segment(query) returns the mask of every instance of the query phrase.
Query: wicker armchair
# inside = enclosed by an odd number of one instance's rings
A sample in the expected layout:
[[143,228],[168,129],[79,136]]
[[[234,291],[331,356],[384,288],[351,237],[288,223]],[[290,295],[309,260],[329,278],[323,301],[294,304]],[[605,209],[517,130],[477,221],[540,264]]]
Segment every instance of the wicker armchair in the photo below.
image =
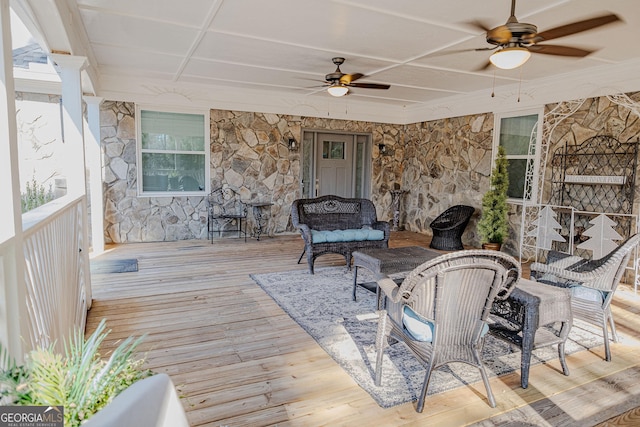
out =
[[613,296],[631,256],[632,251],[640,241],[640,234],[635,234],[629,238],[622,244],[604,257],[597,260],[590,260],[554,251],[548,253],[546,263],[532,263],[531,268],[531,276],[534,280],[547,284],[571,289],[571,306],[574,319],[580,319],[598,326],[602,327],[605,349],[605,360],[610,361],[611,355],[608,334],[608,329],[610,325],[613,342],[617,342],[618,339],[610,306]]
[[456,205],[447,209],[431,222],[430,226],[433,232],[433,237],[429,247],[440,250],[463,250],[463,245],[461,239],[463,233],[475,210],[473,207],[464,205]]
[[382,379],[382,365],[384,349],[390,344],[390,338],[405,343],[426,368],[426,374],[416,410],[422,412],[432,371],[451,362],[462,362],[478,368],[482,376],[490,405],[495,408],[495,401],[480,354],[488,326],[487,321],[494,298],[503,299],[508,297],[521,275],[520,263],[510,256],[499,251],[479,250],[465,250],[442,255],[423,264],[415,269],[398,286],[392,279],[385,277],[379,280],[378,284],[386,299],[386,309],[380,311],[376,340],[377,358],[375,373],[375,383],[380,386]]

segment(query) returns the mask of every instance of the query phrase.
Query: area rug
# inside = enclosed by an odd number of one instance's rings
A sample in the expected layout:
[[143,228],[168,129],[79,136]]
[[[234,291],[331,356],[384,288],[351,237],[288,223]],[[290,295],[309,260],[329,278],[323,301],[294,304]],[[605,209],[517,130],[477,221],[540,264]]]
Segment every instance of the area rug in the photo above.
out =
[[[377,326],[376,295],[358,286],[357,302],[351,301],[353,273],[344,267],[316,268],[314,276],[305,270],[249,275],[260,286],[355,380],[358,385],[368,392],[380,406],[386,408],[415,400],[420,392],[424,378],[424,368],[403,344],[399,343],[392,346],[386,351],[383,363],[383,381],[380,387],[374,386],[373,377],[375,369],[375,334]],[[486,338],[482,356],[489,376],[501,375],[520,369],[520,350],[490,335]],[[481,381],[479,370],[462,363],[452,363],[433,372],[429,387],[428,394],[433,394]],[[597,329],[576,320],[566,344],[566,350],[568,354],[603,344]],[[549,347],[533,351],[531,365],[557,359],[557,347]],[[358,271],[358,282],[374,280],[363,268]],[[560,371],[552,370],[548,375],[562,375]],[[479,391],[484,392],[482,384]]]

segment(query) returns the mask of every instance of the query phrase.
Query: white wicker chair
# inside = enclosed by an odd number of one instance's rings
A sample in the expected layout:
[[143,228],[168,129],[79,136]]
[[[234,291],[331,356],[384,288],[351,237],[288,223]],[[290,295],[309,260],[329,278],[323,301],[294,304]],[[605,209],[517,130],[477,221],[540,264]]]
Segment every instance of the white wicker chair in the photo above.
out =
[[612,338],[615,343],[618,339],[610,306],[613,296],[631,256],[632,251],[640,241],[640,234],[635,234],[618,247],[604,257],[597,260],[590,260],[553,251],[548,252],[547,263],[532,263],[531,268],[531,278],[539,282],[560,287],[571,288],[571,305],[573,317],[602,327],[605,347],[605,360],[611,361],[611,354],[608,333],[608,329],[610,325]]
[[[381,309],[376,340],[377,352],[375,383],[380,386],[382,379],[382,365],[384,350],[389,344],[389,337],[405,343],[426,368],[426,372],[422,390],[417,403],[417,411],[422,412],[432,371],[450,362],[463,362],[478,368],[482,376],[490,405],[495,408],[495,401],[480,354],[485,334],[488,329],[487,321],[494,298],[506,299],[521,275],[520,263],[510,256],[499,251],[481,250],[464,250],[443,255],[425,263],[414,269],[399,286],[391,279],[386,277],[379,280],[378,284],[386,299],[386,311]],[[426,334],[418,333],[420,328],[426,330]],[[418,328],[414,327],[416,319]]]

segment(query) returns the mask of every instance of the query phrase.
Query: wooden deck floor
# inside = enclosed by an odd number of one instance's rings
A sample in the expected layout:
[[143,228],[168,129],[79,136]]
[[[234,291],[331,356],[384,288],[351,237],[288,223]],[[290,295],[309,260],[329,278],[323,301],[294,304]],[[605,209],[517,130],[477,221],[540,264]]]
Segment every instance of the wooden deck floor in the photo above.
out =
[[[93,305],[88,316],[88,334],[105,318],[112,332],[106,345],[111,347],[117,339],[146,334],[147,366],[155,371],[168,373],[178,388],[192,426],[325,426],[405,426],[414,425],[447,426],[480,425],[587,426],[596,425],[617,416],[603,425],[640,425],[640,385],[640,316],[640,299],[626,287],[616,294],[614,308],[618,329],[629,339],[612,345],[613,362],[604,362],[603,347],[567,356],[570,377],[562,376],[558,362],[531,367],[529,389],[520,388],[519,372],[492,379],[492,386],[498,406],[489,408],[481,383],[428,397],[424,413],[418,414],[411,403],[387,409],[380,408],[287,314],[248,277],[252,273],[307,269],[305,264],[296,264],[303,243],[297,234],[256,240],[221,239],[212,244],[206,241],[190,241],[118,245],[111,248],[97,260],[138,258],[139,272],[92,275]],[[425,236],[406,232],[392,233],[390,246],[429,245]],[[341,265],[342,257],[327,254],[317,260],[316,266]]]

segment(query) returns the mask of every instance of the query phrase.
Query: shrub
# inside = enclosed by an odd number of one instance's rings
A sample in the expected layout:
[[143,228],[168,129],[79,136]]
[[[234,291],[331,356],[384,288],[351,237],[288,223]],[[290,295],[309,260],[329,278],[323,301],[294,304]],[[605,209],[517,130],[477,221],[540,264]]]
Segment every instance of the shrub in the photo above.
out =
[[54,199],[53,191],[50,184],[48,191],[45,189],[44,185],[36,181],[35,176],[31,181],[26,182],[26,192],[21,194],[21,207],[22,213],[32,210]]
[[102,359],[98,349],[109,333],[103,318],[93,334],[86,339],[81,331],[77,331],[64,346],[64,355],[56,353],[52,347],[33,350],[28,354],[24,365],[18,365],[8,356],[8,352],[0,346],[0,404],[11,405],[64,406],[64,426],[77,426],[111,402],[114,397],[135,382],[151,375],[151,371],[142,369],[144,359],[135,359],[132,355],[144,337],[134,339],[130,337],[122,342],[111,354],[108,359]]

